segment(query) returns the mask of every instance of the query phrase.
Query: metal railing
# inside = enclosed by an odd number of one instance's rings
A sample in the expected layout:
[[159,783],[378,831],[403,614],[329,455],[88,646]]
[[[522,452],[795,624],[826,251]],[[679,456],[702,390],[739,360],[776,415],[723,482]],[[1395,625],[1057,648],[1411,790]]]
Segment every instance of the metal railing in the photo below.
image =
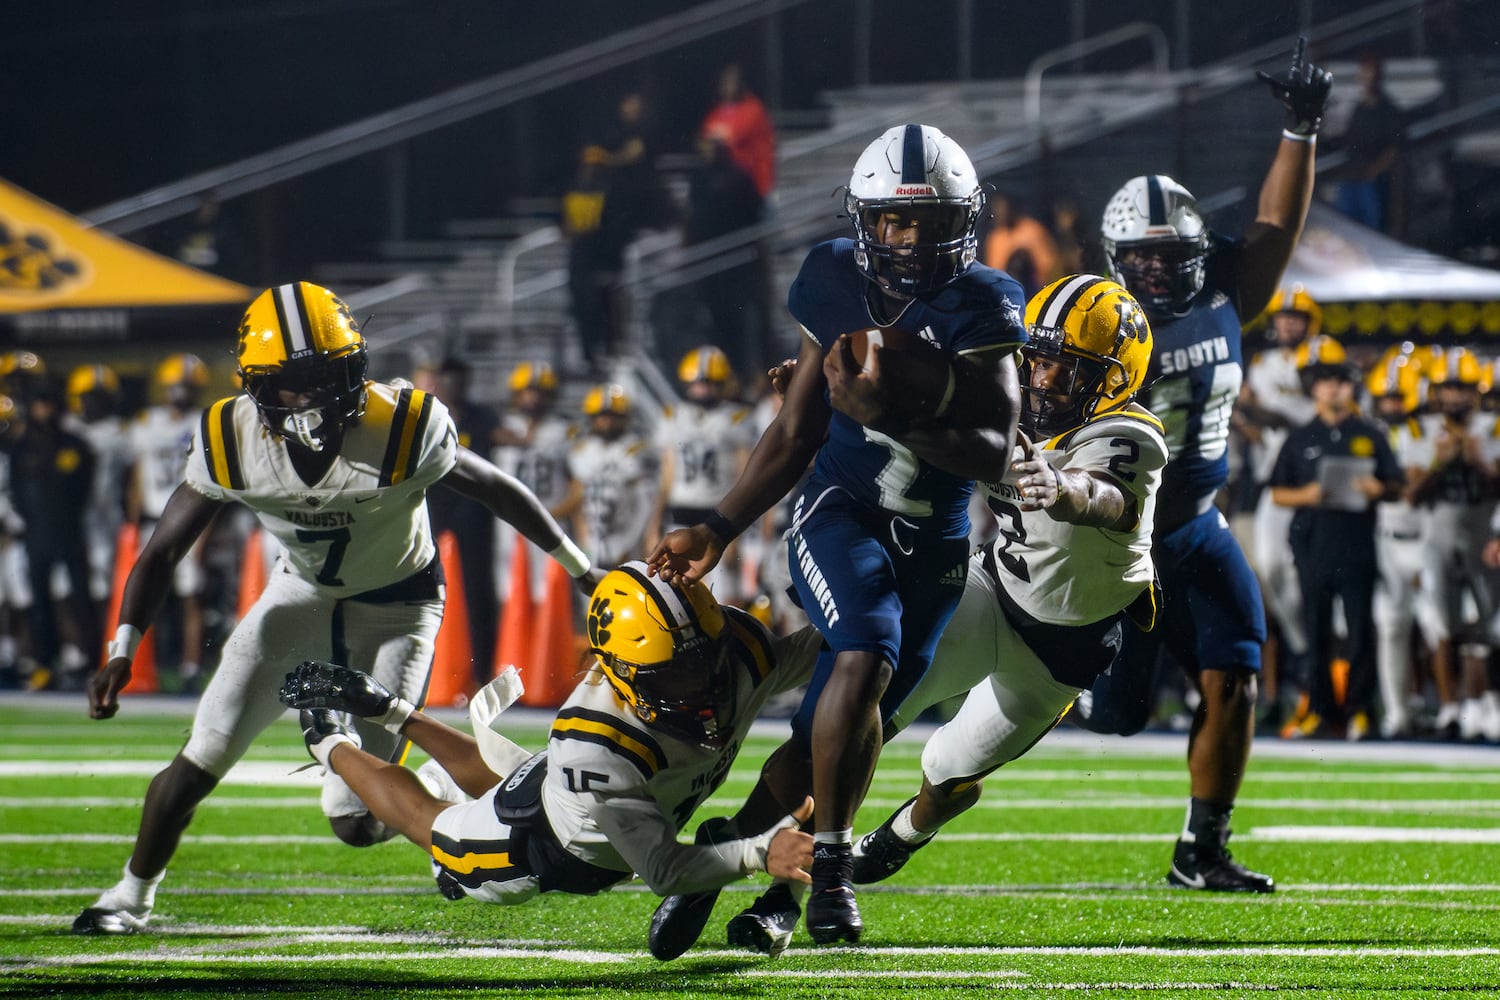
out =
[[493,111],[557,88],[800,5],[808,0],[715,0],[614,35],[336,128],[85,212],[81,217],[88,223],[117,233],[130,232],[192,211],[205,193],[213,192],[221,201],[400,143],[475,116]]
[[1024,77],[1024,107],[1026,124],[1033,129],[1039,128],[1042,117],[1042,88],[1043,74],[1049,69],[1130,41],[1146,39],[1152,48],[1152,66],[1157,75],[1166,77],[1170,70],[1169,48],[1166,33],[1154,24],[1137,21],[1043,54],[1029,64]]

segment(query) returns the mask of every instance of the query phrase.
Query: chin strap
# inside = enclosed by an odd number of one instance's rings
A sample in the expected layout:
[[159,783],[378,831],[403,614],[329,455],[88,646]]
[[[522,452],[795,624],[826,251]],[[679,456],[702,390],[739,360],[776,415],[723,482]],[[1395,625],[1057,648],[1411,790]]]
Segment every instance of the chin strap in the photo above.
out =
[[307,410],[297,412],[286,417],[283,423],[283,429],[286,435],[296,440],[305,447],[314,452],[321,452],[324,447],[324,440],[317,434],[324,422],[322,412],[318,410]]

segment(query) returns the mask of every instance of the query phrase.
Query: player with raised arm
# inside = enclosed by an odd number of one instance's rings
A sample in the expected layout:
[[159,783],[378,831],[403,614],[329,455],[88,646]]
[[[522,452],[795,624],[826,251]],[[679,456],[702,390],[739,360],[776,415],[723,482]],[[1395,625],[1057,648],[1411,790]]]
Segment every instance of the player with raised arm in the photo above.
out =
[[[246,505],[282,546],[265,590],[226,640],[218,669],[202,695],[186,745],[149,785],[134,849],[120,881],[76,918],[72,929],[81,934],[129,933],[145,928],[164,871],[196,809],[263,730],[284,712],[276,693],[287,663],[312,658],[364,663],[382,684],[413,702],[424,698],[444,602],[444,584],[426,509],[426,491],[438,483],[481,502],[589,584],[596,577],[587,558],[521,484],[457,443],[456,429],[439,399],[413,388],[367,380],[367,344],[346,304],[325,287],[299,281],[265,290],[249,305],[238,330],[238,361],[245,392],[215,402],[204,411],[193,439],[184,483],[176,489],[124,585],[119,628],[87,690],[91,718],[114,717],[143,633],[162,608],[176,564],[230,503]],[[321,802],[336,836],[360,847],[392,836],[342,780],[330,775]],[[367,749],[386,759],[397,760],[406,747],[400,738],[376,726],[360,724]]]
[[[470,705],[475,737],[443,725],[362,672],[321,662],[305,662],[287,675],[279,697],[289,707],[299,708],[309,753],[344,779],[378,816],[432,855],[439,887],[449,898],[506,904],[524,903],[542,892],[597,893],[629,880],[634,872],[654,892],[665,894],[716,888],[756,871],[805,883],[813,841],[796,827],[811,815],[810,800],[755,835],[722,834],[711,844],[681,845],[676,835],[701,801],[713,793],[727,775],[753,719],[769,698],[806,682],[813,666],[816,634],[775,640],[753,617],[736,608],[720,605],[701,582],[678,587],[648,576],[642,562],[629,562],[603,576],[590,599],[588,630],[595,665],[558,710],[544,751],[531,756],[496,731],[497,717],[520,692],[513,671],[499,676]],[[434,796],[408,768],[360,749],[360,739],[335,712],[377,720],[386,733],[413,741],[437,760],[471,801],[453,802]]]
[[[669,533],[647,561],[668,579],[699,579],[715,565],[731,540],[786,495],[814,458],[814,468],[798,501],[787,536],[795,591],[826,645],[780,761],[813,777],[816,846],[806,924],[815,942],[858,941],[863,928],[851,881],[853,820],[876,765],[885,721],[926,671],[938,638],[957,604],[967,571],[969,521],[967,508],[974,481],[1001,478],[1013,447],[1018,393],[1013,352],[1024,340],[1020,287],[1010,276],[974,262],[983,194],[969,157],[957,143],[932,126],[909,124],[891,128],[867,147],[855,164],[845,202],[856,236],[822,243],[809,251],[787,301],[805,336],[783,406],[754,449],[743,474],[703,523]],[[873,344],[887,339],[916,347],[922,339],[944,351],[939,383],[907,381],[918,366]],[[851,332],[869,346],[860,359]]]
[[1250,754],[1261,652],[1266,635],[1262,596],[1253,572],[1214,501],[1228,477],[1228,428],[1242,378],[1241,326],[1263,309],[1277,287],[1305,221],[1312,191],[1315,143],[1332,82],[1331,74],[1305,61],[1300,39],[1287,76],[1260,75],[1289,114],[1278,149],[1261,187],[1255,218],[1239,242],[1224,241],[1211,234],[1192,194],[1169,176],[1133,177],[1107,202],[1101,234],[1111,273],[1140,301],[1152,323],[1155,345],[1144,404],[1164,422],[1170,457],[1159,492],[1153,552],[1164,592],[1161,626],[1150,634],[1127,628],[1121,657],[1078,704],[1076,716],[1095,731],[1132,734],[1147,724],[1156,658],[1165,645],[1202,694],[1189,737],[1190,803],[1167,877],[1175,886],[1220,891],[1273,891],[1273,879],[1236,863],[1226,848],[1231,814]]

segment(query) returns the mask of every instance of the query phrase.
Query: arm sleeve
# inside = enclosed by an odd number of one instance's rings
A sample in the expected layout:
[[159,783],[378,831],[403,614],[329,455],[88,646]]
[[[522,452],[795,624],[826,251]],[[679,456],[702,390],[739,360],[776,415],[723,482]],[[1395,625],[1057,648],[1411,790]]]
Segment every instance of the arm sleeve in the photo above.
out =
[[770,842],[785,822],[760,835],[712,845],[691,845],[678,842],[675,828],[653,799],[615,796],[608,797],[596,796],[592,809],[597,826],[619,853],[653,892],[662,896],[716,889],[757,871],[764,871]]

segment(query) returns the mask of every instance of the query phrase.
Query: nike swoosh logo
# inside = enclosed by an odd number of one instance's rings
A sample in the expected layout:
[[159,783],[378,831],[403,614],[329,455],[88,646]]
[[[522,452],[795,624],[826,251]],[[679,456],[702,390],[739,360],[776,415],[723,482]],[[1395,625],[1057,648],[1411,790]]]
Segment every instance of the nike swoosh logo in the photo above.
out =
[[1180,883],[1185,887],[1195,889],[1201,889],[1206,888],[1206,879],[1201,873],[1191,878],[1185,875],[1173,864],[1171,869],[1173,874]]
[[358,497],[354,498],[354,504],[360,504],[379,498],[376,496],[365,496],[363,497]]

